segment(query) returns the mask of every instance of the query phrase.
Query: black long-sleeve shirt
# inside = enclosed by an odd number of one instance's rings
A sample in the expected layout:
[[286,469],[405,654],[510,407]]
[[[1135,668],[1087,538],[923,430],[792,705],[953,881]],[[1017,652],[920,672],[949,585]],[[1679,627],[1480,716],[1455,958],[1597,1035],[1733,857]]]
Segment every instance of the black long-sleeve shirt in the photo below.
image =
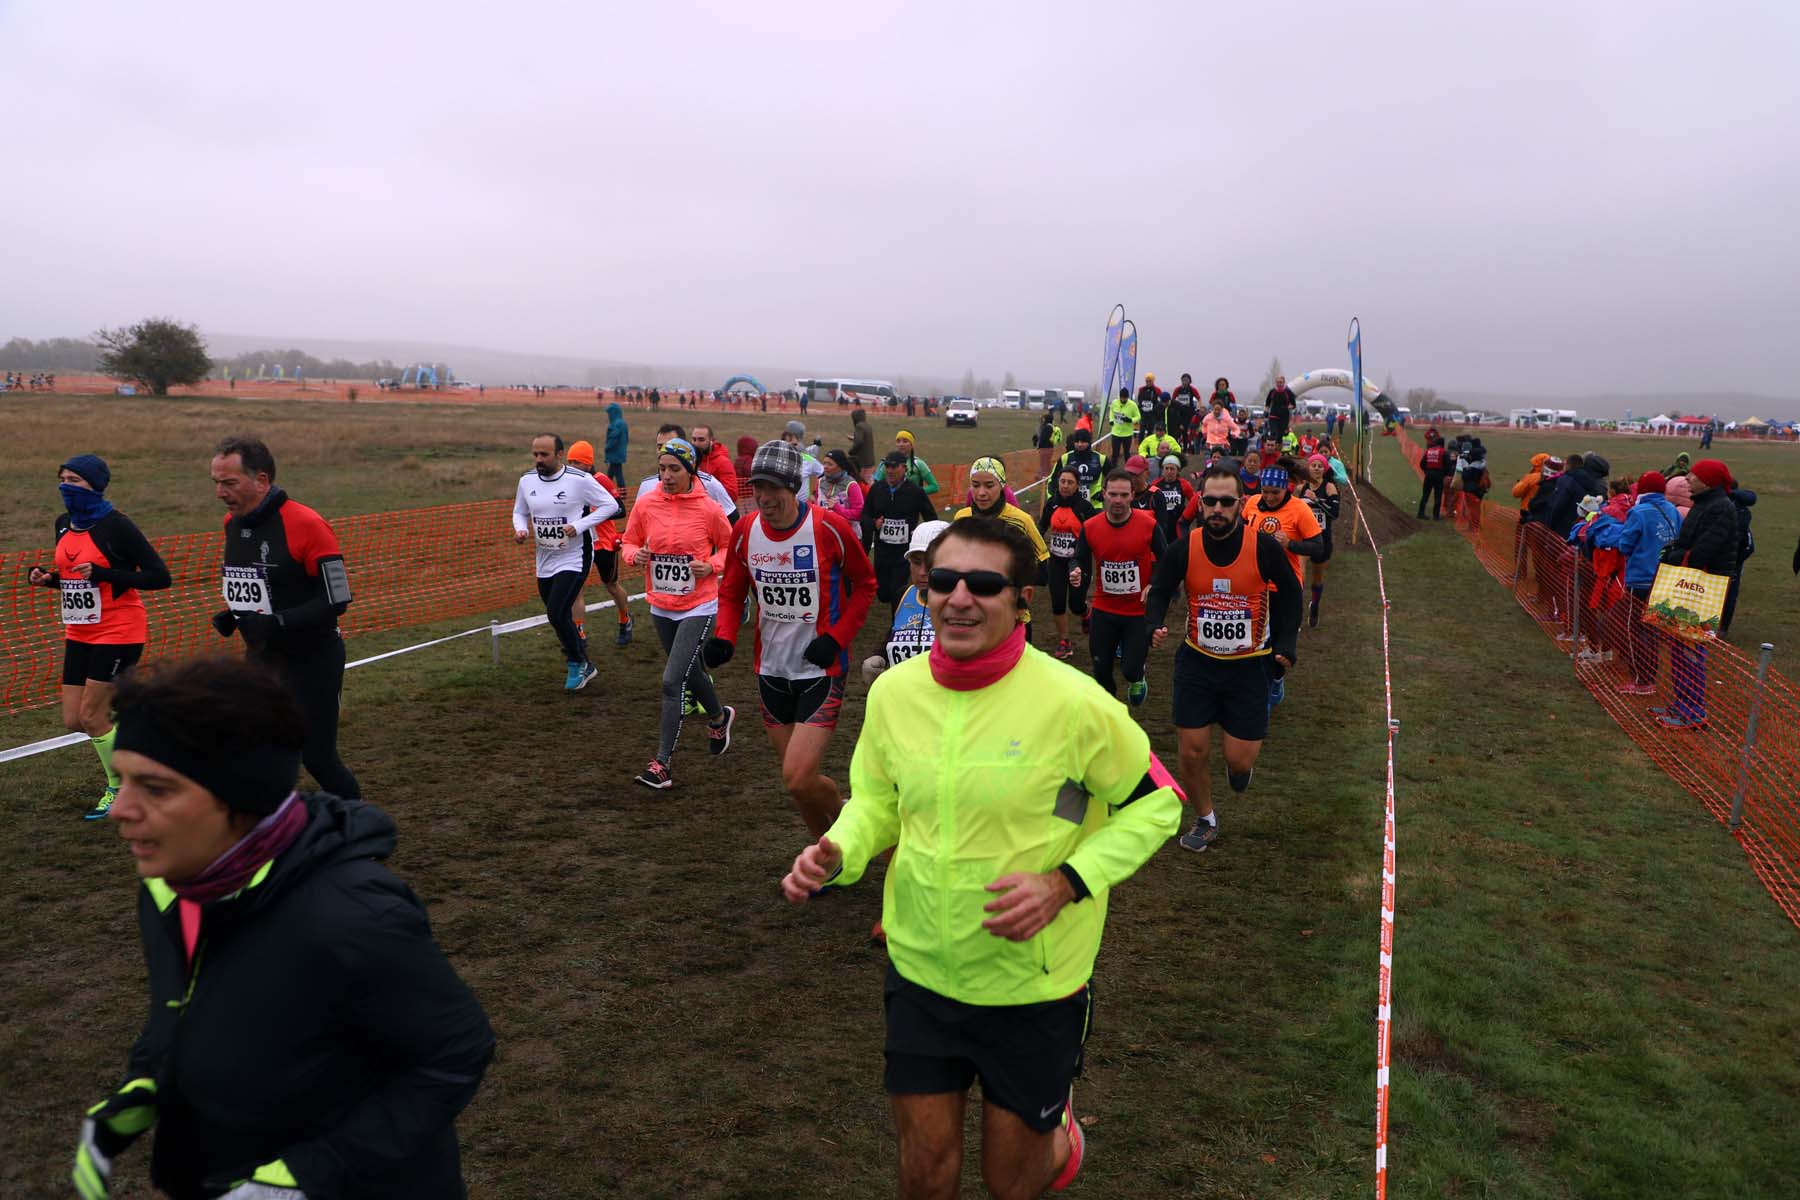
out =
[[[1256,533],[1256,554],[1259,571],[1275,590],[1269,609],[1270,646],[1272,651],[1292,663],[1297,661],[1297,636],[1302,614],[1302,587],[1293,570],[1287,551],[1269,534]],[[1218,539],[1200,529],[1173,542],[1159,560],[1146,603],[1146,618],[1151,629],[1164,627],[1169,607],[1177,590],[1184,587],[1190,559],[1190,549],[1197,535],[1210,562],[1223,568],[1235,561],[1242,548],[1242,538],[1250,532],[1240,523],[1234,536]]]

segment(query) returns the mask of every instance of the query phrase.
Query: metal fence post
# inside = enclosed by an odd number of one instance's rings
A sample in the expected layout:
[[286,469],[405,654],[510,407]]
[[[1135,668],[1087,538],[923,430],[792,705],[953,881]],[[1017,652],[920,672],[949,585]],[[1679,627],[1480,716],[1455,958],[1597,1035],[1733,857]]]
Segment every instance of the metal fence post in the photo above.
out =
[[489,627],[491,638],[491,647],[492,661],[495,666],[500,666],[500,637],[499,622],[491,619]]
[[1571,559],[1571,602],[1570,611],[1571,625],[1570,652],[1572,656],[1578,655],[1580,644],[1580,569],[1581,557],[1579,549],[1572,548],[1574,552]]
[[1753,692],[1749,708],[1745,737],[1728,828],[1734,833],[1741,827],[1741,815],[1748,782],[1748,774],[1751,757],[1755,748],[1760,707],[1766,686],[1766,678],[1772,658],[1774,644],[1762,643]]

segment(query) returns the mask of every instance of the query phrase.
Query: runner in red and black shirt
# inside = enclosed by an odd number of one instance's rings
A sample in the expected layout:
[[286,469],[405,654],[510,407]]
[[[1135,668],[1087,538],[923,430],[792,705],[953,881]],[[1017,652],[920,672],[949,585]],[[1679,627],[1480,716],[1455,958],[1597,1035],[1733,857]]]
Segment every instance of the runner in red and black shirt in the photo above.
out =
[[875,573],[855,530],[841,516],[798,500],[803,467],[800,449],[784,441],[773,441],[757,450],[749,477],[757,505],[740,519],[731,535],[719,597],[719,617],[715,635],[707,641],[703,657],[708,668],[721,665],[732,658],[747,595],[754,593],[758,608],[754,669],[757,675],[765,726],[780,760],[783,783],[815,840],[828,830],[844,804],[835,782],[821,773],[822,759],[841,707],[850,644],[866,619],[876,584]]
[[1149,629],[1145,621],[1145,598],[1157,562],[1167,544],[1154,518],[1148,512],[1133,507],[1133,478],[1127,470],[1115,469],[1107,475],[1102,494],[1103,511],[1082,523],[1081,551],[1091,558],[1094,577],[1090,642],[1095,678],[1110,694],[1114,694],[1113,665],[1116,657],[1127,683],[1129,704],[1139,707],[1146,699],[1145,663],[1149,647]]
[[70,457],[59,469],[60,492],[67,512],[56,519],[54,565],[49,571],[34,565],[27,576],[32,584],[58,589],[65,640],[61,695],[63,724],[71,732],[88,734],[106,773],[107,787],[85,819],[96,820],[106,816],[119,791],[120,777],[112,768],[113,727],[111,719],[113,688],[121,673],[140,659],[147,639],[147,615],[140,591],[168,589],[172,581],[167,566],[131,520],[113,507],[103,494],[111,479],[108,465],[95,454]]
[[315,510],[292,500],[274,484],[276,464],[266,444],[254,437],[229,437],[216,446],[210,469],[216,495],[227,508],[222,586],[226,606],[211,622],[222,637],[236,632],[244,639],[249,657],[273,670],[296,696],[307,718],[302,762],[323,790],[348,799],[360,799],[360,785],[336,753],[338,714],[346,654],[336,621],[352,600],[347,571],[333,530]]

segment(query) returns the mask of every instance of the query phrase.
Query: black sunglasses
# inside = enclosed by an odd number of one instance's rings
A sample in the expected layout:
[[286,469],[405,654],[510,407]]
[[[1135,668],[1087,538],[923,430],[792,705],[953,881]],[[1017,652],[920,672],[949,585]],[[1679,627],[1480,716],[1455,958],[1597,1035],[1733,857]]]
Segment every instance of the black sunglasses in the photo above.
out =
[[1208,507],[1229,507],[1238,504],[1240,497],[1235,496],[1225,496],[1203,495],[1200,502]]
[[965,584],[972,595],[979,597],[991,597],[997,595],[1011,584],[1010,578],[1000,572],[981,570],[963,572],[945,568],[932,568],[928,575],[928,586],[930,591],[945,594],[954,592],[959,582]]

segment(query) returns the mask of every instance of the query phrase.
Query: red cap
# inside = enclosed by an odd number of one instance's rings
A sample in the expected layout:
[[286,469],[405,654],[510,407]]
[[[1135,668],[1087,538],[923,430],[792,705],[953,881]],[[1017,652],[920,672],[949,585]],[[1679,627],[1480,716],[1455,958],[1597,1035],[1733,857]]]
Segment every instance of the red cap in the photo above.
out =
[[1693,464],[1689,470],[1689,475],[1710,487],[1717,488],[1722,487],[1730,489],[1735,487],[1735,481],[1728,468],[1722,461],[1714,459],[1704,459]]
[[1126,462],[1125,467],[1128,472],[1137,473],[1147,473],[1149,469],[1149,464],[1146,458],[1141,455],[1132,455]]
[[1640,495],[1649,493],[1664,494],[1667,485],[1665,477],[1659,472],[1653,470],[1643,473],[1639,478],[1636,485],[1636,492]]

